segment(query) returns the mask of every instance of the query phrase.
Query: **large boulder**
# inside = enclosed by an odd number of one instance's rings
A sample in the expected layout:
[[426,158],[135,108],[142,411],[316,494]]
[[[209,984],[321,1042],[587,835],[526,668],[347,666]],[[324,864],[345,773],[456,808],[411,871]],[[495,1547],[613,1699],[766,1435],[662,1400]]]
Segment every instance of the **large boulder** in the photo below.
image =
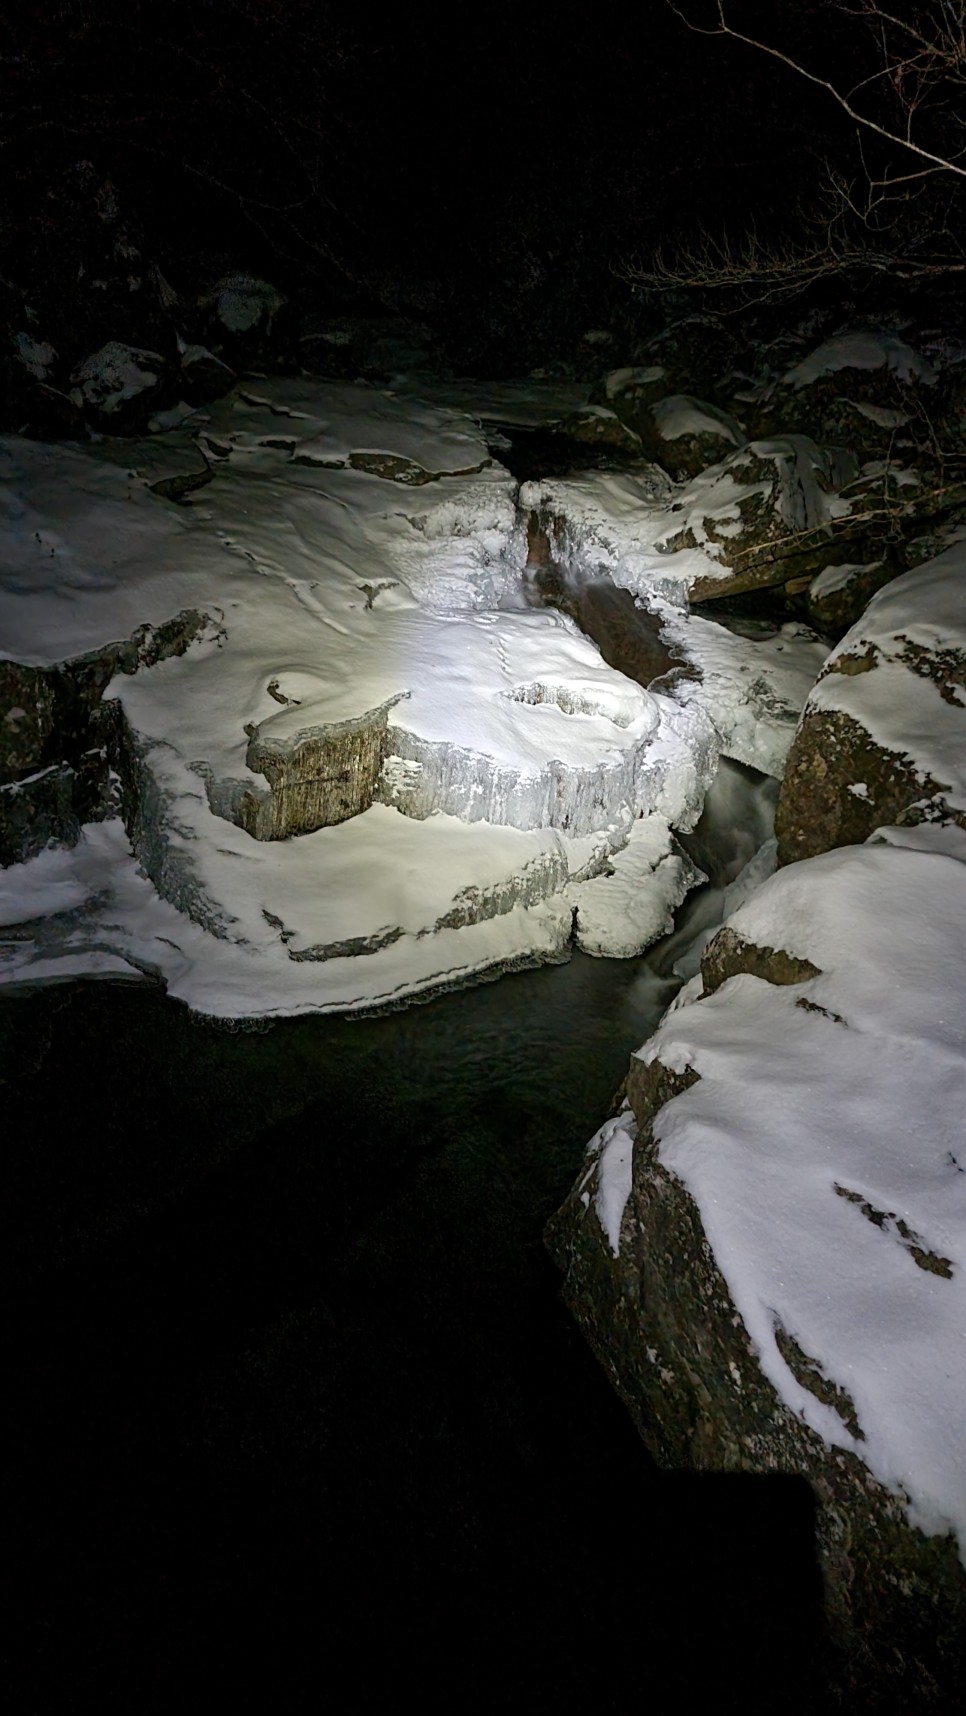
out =
[[272,370],[295,370],[301,363],[297,321],[291,302],[273,285],[243,270],[221,276],[199,300],[205,344],[215,356],[237,372],[269,366]]
[[845,446],[869,456],[891,448],[928,443],[937,400],[937,371],[930,361],[896,332],[883,329],[846,328],[819,342],[789,364],[777,377],[752,390],[744,404],[760,436],[792,431],[808,434],[820,442]]
[[177,398],[177,377],[160,353],[111,340],[77,365],[71,375],[71,401],[94,427],[110,434],[126,434],[145,427],[154,414],[175,402]]
[[966,547],[962,542],[882,588],[828,659],[806,703],[788,761],[775,817],[780,864],[865,839],[879,825],[947,819],[966,827]]
[[669,505],[670,521],[658,544],[668,552],[700,548],[722,568],[695,580],[690,591],[692,601],[707,600],[780,584],[817,570],[835,556],[829,546],[834,522],[848,517],[850,507],[838,491],[858,473],[854,459],[838,450],[821,447],[804,436],[790,434],[747,444],[692,480]]
[[663,466],[676,480],[695,476],[744,444],[745,437],[742,425],[728,413],[711,403],[683,394],[662,395],[640,408],[634,416],[644,455]]
[[702,970],[631,1064],[626,1108],[595,1137],[580,1181],[548,1231],[550,1246],[565,1275],[565,1297],[656,1459],[670,1467],[801,1475],[812,1486],[830,1651],[826,1672],[839,1707],[889,1712],[955,1709],[966,1688],[966,1486],[961,1429],[966,1398],[961,1349],[966,1305],[966,1171],[958,1125],[966,1100],[966,1063],[960,1026],[966,1003],[966,837],[958,829],[914,828],[779,871],[742,905],[703,956]]

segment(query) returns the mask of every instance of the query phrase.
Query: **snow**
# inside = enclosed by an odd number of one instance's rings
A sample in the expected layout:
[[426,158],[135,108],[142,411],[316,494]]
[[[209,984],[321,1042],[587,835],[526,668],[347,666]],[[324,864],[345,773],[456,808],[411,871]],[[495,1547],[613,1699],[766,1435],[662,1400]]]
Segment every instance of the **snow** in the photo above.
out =
[[797,391],[821,378],[845,369],[873,370],[883,368],[893,372],[899,381],[906,385],[917,383],[931,385],[937,380],[937,373],[931,364],[897,335],[850,330],[836,335],[821,344],[803,360],[789,369],[782,380]]
[[654,813],[633,823],[626,846],[611,858],[601,876],[571,884],[566,894],[575,907],[574,937],[580,950],[598,956],[625,958],[636,956],[672,929],[674,912],[690,889],[706,878],[675,845],[668,822]]
[[[812,961],[821,974],[800,984],[777,988],[749,974],[735,976],[707,999],[690,998],[670,1013],[640,1055],[679,1071],[693,1067],[700,1080],[660,1111],[654,1126],[661,1162],[685,1184],[698,1206],[707,1237],[765,1374],[787,1406],[830,1444],[853,1449],[880,1482],[907,1500],[910,1521],[928,1534],[954,1531],[966,1557],[966,1173],[961,1118],[966,1108],[966,1059],[962,1031],[966,996],[966,836],[957,828],[886,829],[863,846],[845,848],[778,871],[734,913],[729,923],[743,938]],[[780,1352],[775,1329],[783,1329],[853,1403],[861,1435],[799,1383]]]
[[823,598],[846,588],[853,578],[867,572],[876,571],[882,564],[881,560],[870,563],[846,563],[827,566],[812,579],[809,588],[809,595],[816,598]]
[[596,1168],[597,1180],[595,1211],[614,1257],[619,1254],[620,1234],[624,1211],[632,1190],[632,1169],[633,1147],[637,1129],[634,1114],[626,1105],[618,1115],[606,1121],[591,1141],[588,1150],[593,1159],[586,1178],[590,1178]]
[[664,440],[671,441],[687,436],[709,435],[728,440],[738,447],[745,439],[736,420],[714,406],[684,395],[672,395],[657,401],[651,408],[656,427]]
[[605,378],[605,391],[608,399],[612,399],[634,388],[648,386],[664,378],[666,372],[662,365],[650,365],[643,367],[622,367],[610,371]]
[[[163,978],[169,993],[205,1016],[239,1019],[364,1010],[477,979],[484,974],[567,958],[572,912],[562,897],[551,895],[529,907],[517,905],[462,927],[433,927],[435,910],[455,904],[440,882],[437,903],[430,898],[438,853],[437,830],[419,842],[424,826],[396,816],[393,829],[415,838],[398,875],[391,874],[395,850],[356,838],[353,850],[362,867],[355,869],[345,853],[343,869],[351,872],[351,890],[326,896],[320,841],[339,830],[322,830],[299,841],[264,844],[248,840],[226,824],[226,845],[208,855],[212,865],[242,858],[243,877],[231,876],[240,915],[230,923],[204,925],[161,896],[134,858],[119,820],[87,826],[77,847],[46,852],[29,863],[0,871],[0,923],[19,926],[0,939],[3,983],[29,985],[109,971]],[[287,937],[303,903],[316,912],[307,932],[325,934],[324,912],[344,943],[349,924],[337,915],[346,899],[356,899],[365,915],[350,923],[355,931],[378,925],[385,933],[399,917],[423,928],[387,941],[370,953],[294,958],[287,950]],[[486,841],[481,839],[468,858],[486,858]],[[471,887],[472,864],[456,878]],[[266,876],[274,881],[274,892],[261,893]],[[375,889],[366,909],[365,895],[370,881]]]
[[844,656],[863,654],[871,647],[877,652],[874,669],[857,675],[827,670],[809,695],[809,708],[842,711],[860,722],[883,749],[910,757],[921,777],[930,776],[944,787],[947,803],[966,809],[966,754],[963,743],[963,718],[966,690],[947,687],[946,697],[928,675],[910,668],[909,647],[931,653],[966,652],[966,604],[963,599],[963,581],[966,576],[966,542],[959,541],[933,559],[892,581],[875,596],[857,623],[847,632],[829,658],[829,670]]
[[[605,563],[617,581],[644,594],[703,675],[652,693],[612,669],[565,614],[528,605],[523,575],[529,495],[491,457],[478,423],[452,406],[383,390],[298,377],[246,384],[168,434],[75,447],[0,440],[0,636],[5,656],[37,667],[74,659],[188,613],[198,615],[186,653],[114,678],[105,695],[121,703],[138,767],[142,810],[133,832],[141,878],[123,832],[90,828],[56,873],[74,903],[34,912],[34,890],[47,897],[49,853],[3,877],[15,922],[39,915],[47,928],[12,938],[4,975],[19,984],[89,954],[93,969],[116,957],[155,973],[199,1010],[228,1015],[370,1006],[518,962],[567,957],[577,901],[578,941],[599,953],[635,952],[660,933],[693,873],[670,847],[669,827],[692,827],[723,750],[780,774],[799,708],[821,662],[821,645],[796,627],[758,643],[686,614],[683,582],[667,576],[678,557],[654,550],[671,487],[663,472],[564,484],[573,575],[594,577]],[[239,826],[244,801],[265,802],[272,791],[259,763],[350,723],[386,727],[386,762],[370,809],[335,827],[259,843]],[[214,479],[177,507],[151,491],[151,483],[203,471],[208,460]]]

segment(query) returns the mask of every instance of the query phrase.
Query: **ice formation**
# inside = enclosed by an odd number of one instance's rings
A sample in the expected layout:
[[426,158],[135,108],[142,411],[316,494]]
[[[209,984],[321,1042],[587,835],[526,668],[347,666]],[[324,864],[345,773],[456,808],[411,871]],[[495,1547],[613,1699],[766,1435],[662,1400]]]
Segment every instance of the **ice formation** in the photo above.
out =
[[[696,667],[697,677],[649,690],[614,671],[566,614],[528,605],[523,580],[529,495],[493,460],[477,420],[447,403],[303,378],[248,384],[164,435],[78,447],[42,446],[9,437],[0,449],[0,619],[5,657],[40,667],[77,660],[184,615],[193,629],[185,652],[114,677],[105,694],[124,714],[127,821],[88,826],[74,850],[44,853],[2,875],[4,920],[9,926],[4,975],[14,981],[117,968],[155,972],[199,1010],[227,1015],[371,1006],[517,962],[566,958],[575,922],[577,943],[599,953],[635,953],[661,932],[695,872],[671,845],[670,829],[693,826],[722,751],[779,774],[799,708],[823,658],[821,644],[795,628],[759,643],[687,615],[686,585],[708,556],[660,551],[670,487],[664,475],[598,475],[560,487],[568,521],[567,575],[608,574],[649,604]],[[535,410],[533,385],[478,406],[525,418]],[[187,492],[182,506],[160,497]]]

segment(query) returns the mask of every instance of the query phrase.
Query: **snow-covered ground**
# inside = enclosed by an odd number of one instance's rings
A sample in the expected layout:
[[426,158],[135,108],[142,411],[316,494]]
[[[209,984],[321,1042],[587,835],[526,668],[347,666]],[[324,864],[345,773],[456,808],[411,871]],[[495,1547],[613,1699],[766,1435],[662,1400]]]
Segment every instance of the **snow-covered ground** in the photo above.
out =
[[[522,962],[566,958],[573,929],[590,952],[636,953],[660,932],[695,873],[674,850],[670,829],[692,826],[721,752],[779,774],[799,709],[824,657],[822,644],[796,626],[757,642],[687,614],[687,584],[710,564],[700,551],[666,552],[667,482],[597,473],[571,486],[567,506],[575,544],[569,575],[609,573],[657,610],[701,676],[654,694],[610,668],[569,618],[527,599],[525,518],[515,481],[491,457],[477,418],[515,413],[503,395],[458,409],[363,386],[276,379],[246,385],[165,435],[70,448],[7,439],[0,449],[0,653],[37,666],[69,660],[193,609],[206,617],[187,653],[114,679],[105,694],[121,702],[141,774],[142,815],[134,856],[119,821],[86,828],[75,850],[53,850],[0,874],[0,909],[6,930],[4,978],[20,982],[106,970],[151,971],[200,1011],[230,1017],[377,1005]],[[385,758],[371,804],[348,821],[272,841],[245,832],[241,804],[268,803],[272,789],[258,761],[367,721],[385,732]],[[205,468],[215,477],[177,507],[149,485]],[[519,389],[516,417],[538,414],[538,388]]]

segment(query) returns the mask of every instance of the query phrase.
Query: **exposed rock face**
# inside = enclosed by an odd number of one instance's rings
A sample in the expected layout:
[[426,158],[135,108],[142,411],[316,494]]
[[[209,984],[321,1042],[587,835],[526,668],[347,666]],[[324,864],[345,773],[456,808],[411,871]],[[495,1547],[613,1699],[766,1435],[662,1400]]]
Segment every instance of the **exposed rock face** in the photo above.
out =
[[966,611],[962,600],[958,551],[954,549],[884,587],[831,655],[805,707],[789,757],[775,820],[781,864],[864,839],[879,825],[946,819],[966,825]]
[[343,722],[316,733],[300,733],[288,744],[277,740],[260,741],[256,728],[251,734],[247,758],[249,767],[265,775],[271,787],[270,797],[260,798],[250,789],[242,795],[237,820],[253,836],[260,839],[282,839],[343,822],[369,808],[373,801],[385,749],[387,706],[355,720]]

